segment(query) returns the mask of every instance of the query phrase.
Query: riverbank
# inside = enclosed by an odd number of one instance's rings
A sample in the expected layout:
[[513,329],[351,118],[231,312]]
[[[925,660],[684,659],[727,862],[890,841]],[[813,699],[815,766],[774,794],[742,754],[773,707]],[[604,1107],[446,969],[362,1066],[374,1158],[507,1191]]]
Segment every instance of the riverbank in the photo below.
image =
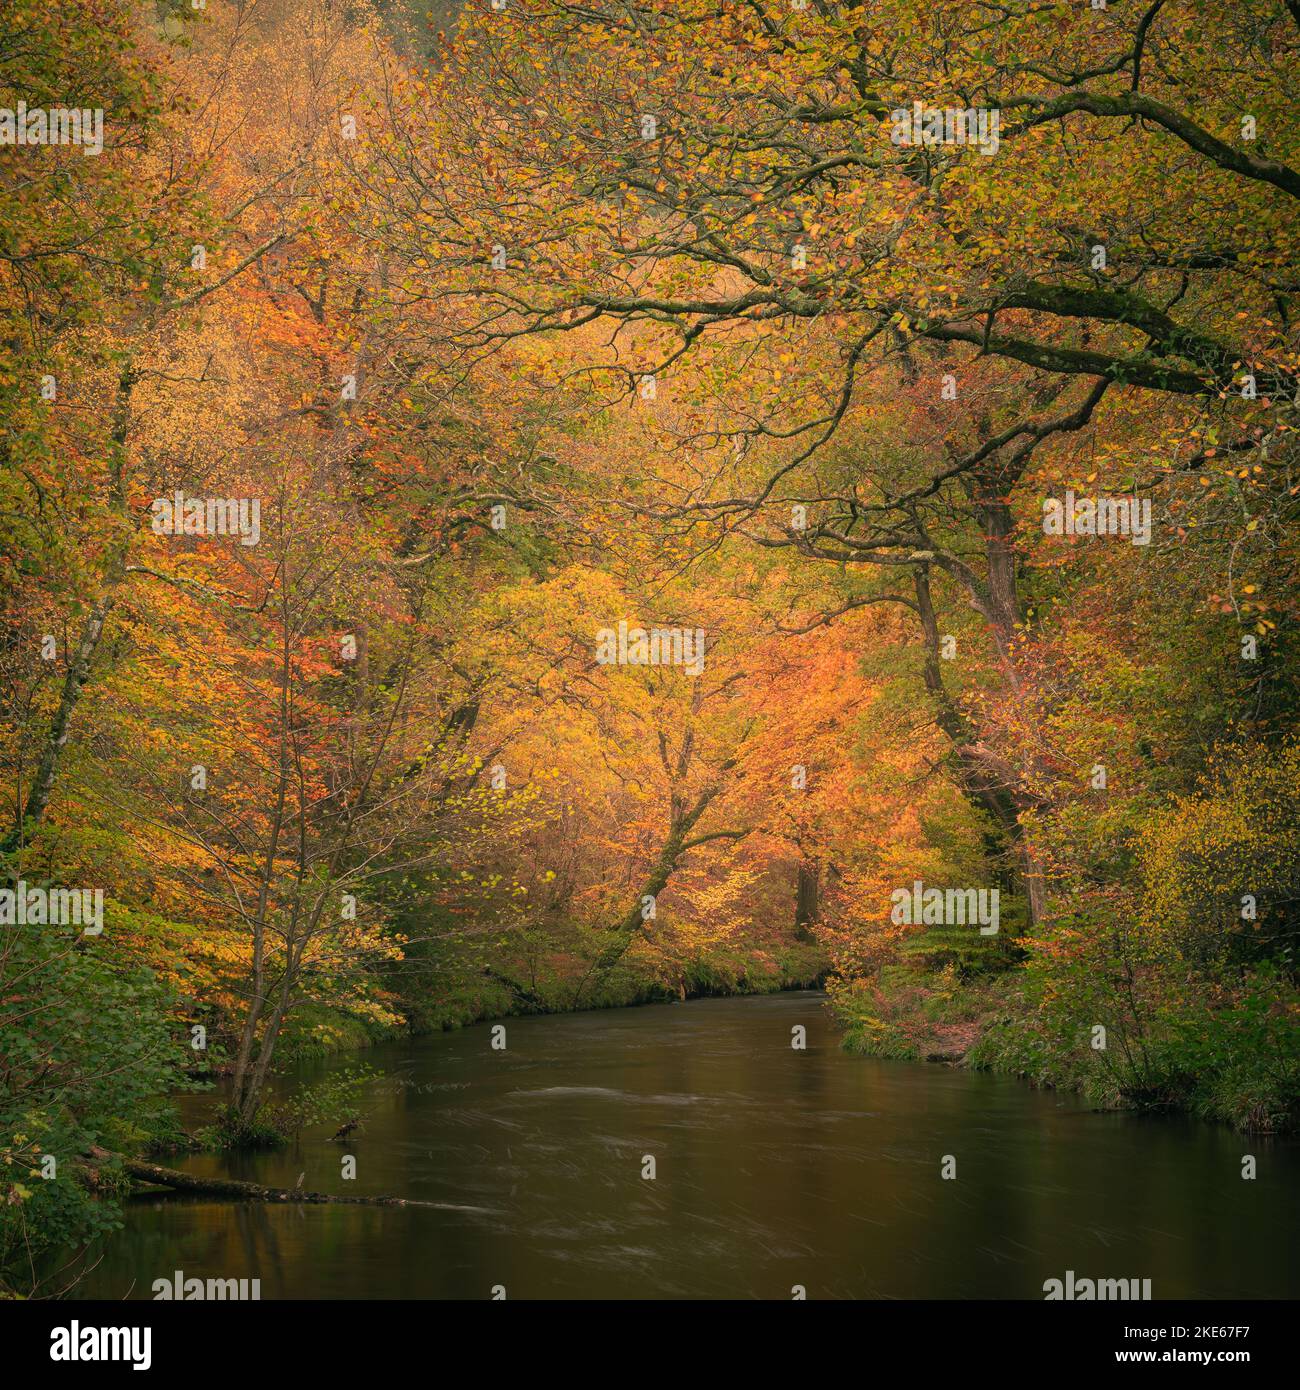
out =
[[1044,1006],[1025,971],[1016,971],[964,980],[951,970],[924,972],[905,967],[886,967],[876,980],[830,988],[846,1051],[860,1056],[938,1062],[1015,1077],[1034,1087],[1077,1093],[1096,1109],[1183,1113],[1261,1135],[1300,1132],[1300,1058],[1293,1019],[1270,1001],[1250,997],[1214,1012],[1211,1030],[1207,1010],[1174,1009],[1127,1026],[1101,1025]]
[[[1204,1019],[1170,1014],[1136,1037],[1114,1029],[1099,1048],[1094,1028],[1044,1012],[1023,970],[962,979],[953,970],[923,971],[898,965],[885,968],[875,980],[828,984],[843,1049],[854,1056],[938,1063],[1014,1077],[1032,1087],[1080,1094],[1095,1109],[1183,1113],[1250,1133],[1279,1134],[1300,1131],[1300,1058],[1250,1005],[1214,1015],[1220,1041],[1211,1048],[1198,1034]],[[464,978],[437,999],[405,1003],[405,1025],[383,1028],[312,1006],[303,1009],[281,1053],[285,1066],[409,1037],[421,1037],[502,1019],[633,1008],[695,999],[758,996],[827,987],[829,970],[824,954],[814,944],[793,943],[780,959],[715,961],[688,966],[674,986],[627,969],[612,973],[594,988],[579,992],[574,975],[520,987],[497,973]]]
[[743,953],[687,963],[673,984],[630,967],[619,967],[584,989],[578,970],[514,981],[497,969],[464,975],[432,997],[405,997],[397,1001],[405,1022],[397,1026],[379,1026],[316,1005],[304,1005],[290,1021],[279,1051],[285,1065],[366,1047],[403,1037],[420,1037],[501,1019],[643,1006],[705,998],[760,996],[790,991],[823,988],[830,969],[826,953],[816,943],[795,941],[759,957]]

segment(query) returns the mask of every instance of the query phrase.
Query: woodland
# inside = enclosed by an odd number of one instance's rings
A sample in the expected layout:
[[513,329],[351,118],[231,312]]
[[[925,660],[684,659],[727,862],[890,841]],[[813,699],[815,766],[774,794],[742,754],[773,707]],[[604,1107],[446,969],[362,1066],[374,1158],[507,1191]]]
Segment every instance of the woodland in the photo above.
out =
[[[270,1082],[292,1060],[505,1016],[821,986],[850,1051],[998,1070],[1111,1107],[1181,1111],[1249,1132],[1286,1132],[1300,1116],[1300,632],[1300,5],[1294,0],[862,0],[475,0],[437,10],[372,0],[0,0],[0,1296],[49,1291],[41,1260],[113,1229],[134,1169],[186,1146],[250,1147],[349,1118],[348,1082],[284,1102]],[[102,111],[102,147],[17,138],[21,106]],[[223,1101],[201,1135],[180,1130],[176,1095],[215,1086]]]

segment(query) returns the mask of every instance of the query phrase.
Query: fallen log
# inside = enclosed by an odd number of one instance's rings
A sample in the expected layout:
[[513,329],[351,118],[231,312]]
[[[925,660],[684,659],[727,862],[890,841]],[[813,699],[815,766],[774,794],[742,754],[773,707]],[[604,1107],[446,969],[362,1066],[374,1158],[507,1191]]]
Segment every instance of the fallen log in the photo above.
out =
[[374,1206],[418,1207],[481,1213],[487,1209],[451,1203],[424,1201],[389,1196],[335,1195],[298,1189],[279,1189],[241,1180],[197,1176],[95,1147],[89,1151],[96,1160],[112,1159],[119,1162],[126,1173],[136,1180],[188,1193],[265,1202],[292,1202],[312,1204],[354,1204]]

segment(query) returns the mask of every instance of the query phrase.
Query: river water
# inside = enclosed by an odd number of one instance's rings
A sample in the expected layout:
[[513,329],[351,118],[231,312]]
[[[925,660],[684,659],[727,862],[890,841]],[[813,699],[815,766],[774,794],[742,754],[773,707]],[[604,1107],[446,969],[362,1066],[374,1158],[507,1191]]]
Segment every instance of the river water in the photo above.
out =
[[[1295,1249],[1300,1143],[1249,1137],[1190,1120],[1092,1113],[1075,1097],[1033,1090],[1011,1079],[929,1065],[854,1058],[840,1051],[820,993],[806,992],[505,1021],[507,1049],[492,1050],[492,1025],[371,1049],[362,1059],[383,1073],[364,1099],[364,1129],[342,1144],[310,1130],[295,1147],[269,1154],[189,1157],[178,1166],[288,1187],[395,1195],[448,1204],[448,1209],[265,1205],[169,1195],[136,1199],[80,1293],[92,1297],[152,1297],[151,1282],[163,1277],[260,1279],[261,1297],[491,1298],[496,1288],[512,1298],[790,1298],[797,1285],[811,1298],[1041,1298],[1047,1278],[1150,1278],[1153,1297],[1293,1297],[1299,1292]],[[357,1063],[356,1055],[302,1068],[293,1081]],[[1242,1180],[1242,1156],[1256,1155],[1258,1178]],[[791,1047],[795,1025],[806,1028],[806,1050]],[[356,1157],[356,1179],[342,1178],[344,1156]],[[955,1162],[955,1178],[940,1176],[946,1154]]]

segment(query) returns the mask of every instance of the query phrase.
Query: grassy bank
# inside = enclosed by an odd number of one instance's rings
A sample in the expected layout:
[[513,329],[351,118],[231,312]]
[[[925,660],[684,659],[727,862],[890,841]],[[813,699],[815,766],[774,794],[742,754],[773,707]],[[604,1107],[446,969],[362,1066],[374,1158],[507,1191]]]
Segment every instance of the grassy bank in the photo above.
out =
[[1300,1130],[1300,1054],[1296,1047],[1296,1005],[1274,976],[1249,979],[1233,1001],[1185,1000],[1099,1025],[1039,994],[1029,973],[1018,971],[965,978],[951,968],[928,972],[898,965],[884,968],[876,979],[830,989],[848,1052],[895,1059],[940,1061],[1017,1076],[1035,1086],[1075,1090],[1097,1108],[1184,1112],[1251,1132],[1280,1133]]
[[694,998],[757,995],[822,986],[829,968],[824,952],[813,943],[792,942],[761,958],[745,953],[712,956],[685,964],[679,976],[671,982],[630,965],[611,969],[598,980],[584,982],[581,972],[568,963],[521,978],[510,978],[500,971],[450,972],[435,992],[402,998],[399,1005],[406,1022],[398,1026],[380,1026],[319,1005],[305,1005],[290,1021],[278,1053],[282,1065],[364,1047],[399,1036],[423,1035],[507,1017],[629,1007]]

